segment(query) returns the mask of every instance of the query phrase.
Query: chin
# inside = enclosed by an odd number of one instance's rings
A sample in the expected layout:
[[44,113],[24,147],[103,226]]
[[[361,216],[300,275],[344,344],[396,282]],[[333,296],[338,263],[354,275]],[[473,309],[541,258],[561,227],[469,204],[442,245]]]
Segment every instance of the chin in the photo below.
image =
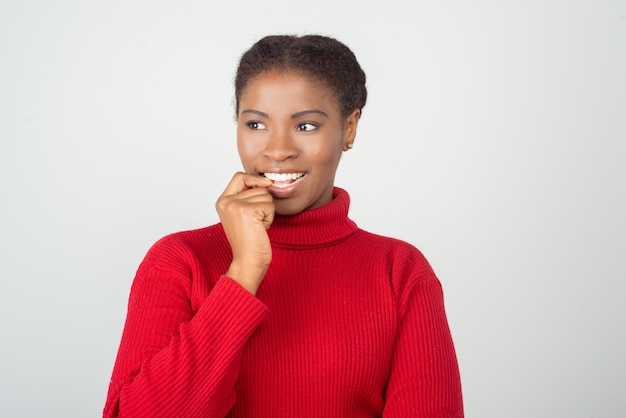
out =
[[312,196],[309,194],[304,194],[296,195],[284,198],[278,198],[274,197],[275,213],[282,216],[289,216],[296,215],[304,211],[321,206],[332,200],[332,191],[330,199],[321,199],[318,195]]
[[292,198],[288,198],[280,199],[274,198],[275,210],[275,214],[283,216],[291,216],[296,215],[308,209],[313,206],[313,203],[302,201],[302,199]]
[[285,202],[278,202],[277,203],[275,199],[275,214],[283,216],[292,216],[297,214],[307,209],[307,208],[300,205],[296,205]]

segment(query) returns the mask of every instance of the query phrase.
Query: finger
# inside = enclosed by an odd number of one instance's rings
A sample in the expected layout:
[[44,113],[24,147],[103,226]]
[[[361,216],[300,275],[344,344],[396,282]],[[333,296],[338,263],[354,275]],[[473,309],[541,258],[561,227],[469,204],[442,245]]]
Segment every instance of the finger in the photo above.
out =
[[254,188],[245,190],[241,192],[234,195],[224,196],[228,199],[237,200],[247,202],[257,202],[255,201],[264,202],[269,202],[273,201],[273,197],[265,187],[256,187]]
[[264,195],[253,195],[245,198],[241,198],[237,194],[236,197],[230,196],[227,198],[232,198],[237,200],[239,202],[244,204],[267,203],[273,203],[273,199],[272,195],[268,194]]
[[216,202],[215,206],[219,215],[222,216],[222,214],[227,212],[239,206],[246,205],[253,205],[259,203],[268,203],[273,204],[273,197],[266,188],[258,188],[248,189],[233,195],[222,195]]
[[273,208],[271,212],[267,213],[266,212],[266,216],[263,221],[262,221],[265,228],[265,229],[269,229],[274,220],[275,212],[275,208]]
[[256,187],[262,187],[266,188],[272,185],[272,181],[262,176],[254,175],[248,173],[238,172],[233,177],[227,186],[222,196],[226,196],[236,194],[248,189]]
[[269,228],[273,222],[275,214],[275,207],[273,203],[255,203],[255,209],[254,213],[257,220],[263,223],[265,229],[269,229]]
[[232,195],[221,196],[216,203],[217,211],[224,210],[233,204],[238,205],[238,204],[257,203],[269,203],[273,202],[273,198],[266,188],[255,188],[251,189],[248,189],[236,194]]

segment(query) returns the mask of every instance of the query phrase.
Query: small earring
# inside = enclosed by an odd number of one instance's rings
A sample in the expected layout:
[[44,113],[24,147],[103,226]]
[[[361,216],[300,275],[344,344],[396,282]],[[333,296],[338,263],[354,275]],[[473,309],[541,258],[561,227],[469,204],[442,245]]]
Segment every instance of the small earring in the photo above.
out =
[[351,149],[353,148],[353,144],[352,143],[348,143],[347,145],[347,149]]

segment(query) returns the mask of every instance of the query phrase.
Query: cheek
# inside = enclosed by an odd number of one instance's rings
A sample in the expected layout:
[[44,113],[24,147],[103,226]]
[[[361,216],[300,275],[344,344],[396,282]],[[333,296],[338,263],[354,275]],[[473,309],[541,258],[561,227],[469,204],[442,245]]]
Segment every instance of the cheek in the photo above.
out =
[[319,164],[332,169],[336,168],[341,156],[342,150],[341,141],[336,138],[329,137],[322,141],[313,141],[309,144],[307,144],[307,154]]
[[248,172],[253,169],[255,161],[259,151],[254,144],[254,142],[249,140],[243,135],[237,134],[237,147],[239,156],[243,166],[244,170]]

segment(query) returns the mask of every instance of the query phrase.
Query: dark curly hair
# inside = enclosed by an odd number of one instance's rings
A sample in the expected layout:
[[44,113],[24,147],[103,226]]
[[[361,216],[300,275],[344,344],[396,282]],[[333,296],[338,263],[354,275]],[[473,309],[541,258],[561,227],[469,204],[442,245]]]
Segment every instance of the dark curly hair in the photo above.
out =
[[241,95],[249,82],[264,73],[272,70],[301,72],[324,84],[334,92],[343,117],[347,116],[355,109],[362,110],[367,100],[366,77],[353,52],[344,44],[333,38],[317,35],[296,36],[286,35],[265,36],[256,43],[246,52],[241,57],[237,71],[235,85],[236,114],[238,115]]

